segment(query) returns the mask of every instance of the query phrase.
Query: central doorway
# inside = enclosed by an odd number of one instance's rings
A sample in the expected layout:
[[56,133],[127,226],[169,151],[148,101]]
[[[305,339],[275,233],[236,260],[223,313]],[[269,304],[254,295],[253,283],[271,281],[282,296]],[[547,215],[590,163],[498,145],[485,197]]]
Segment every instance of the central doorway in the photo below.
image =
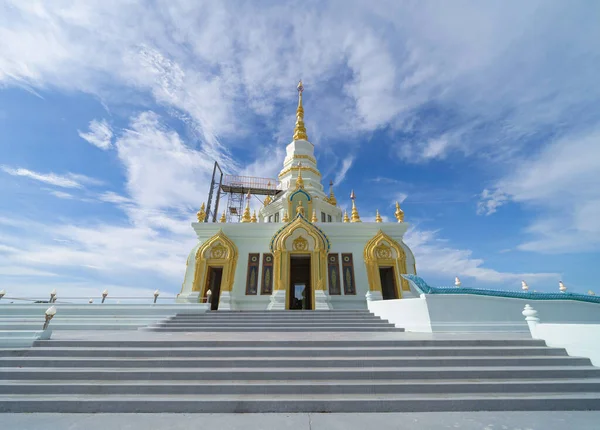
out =
[[218,308],[222,276],[223,272],[223,268],[217,267],[209,267],[209,271],[207,279],[206,291],[205,298],[209,290],[211,293],[211,310],[217,310]]
[[312,310],[312,287],[310,282],[311,276],[311,259],[310,255],[292,255],[290,258],[290,280],[289,293],[287,298],[288,304],[288,309],[293,310]]
[[382,296],[383,300],[398,299],[396,285],[394,277],[394,271],[393,267],[380,267],[379,271],[381,283]]

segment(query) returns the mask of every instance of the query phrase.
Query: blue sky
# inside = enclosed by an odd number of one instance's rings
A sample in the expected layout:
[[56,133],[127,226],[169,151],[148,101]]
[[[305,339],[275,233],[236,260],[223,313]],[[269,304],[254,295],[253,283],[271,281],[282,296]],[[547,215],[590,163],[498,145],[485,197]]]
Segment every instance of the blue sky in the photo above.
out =
[[46,296],[53,287],[62,295],[95,296],[106,287],[116,295],[149,294],[157,288],[175,295],[181,287],[186,256],[196,240],[190,224],[205,196],[214,159],[230,173],[276,177],[293,130],[297,79],[305,81],[305,121],[326,184],[333,179],[339,203],[346,208],[353,188],[362,220],[373,220],[377,208],[387,220],[393,220],[394,202],[400,200],[411,228],[405,238],[416,254],[418,271],[433,285],[448,285],[459,275],[464,285],[516,289],[524,278],[533,290],[555,291],[561,278],[572,292],[598,289],[600,234],[600,86],[597,78],[600,67],[600,5],[593,2],[527,1],[450,2],[344,1],[263,2],[168,0],[36,1],[4,0],[0,7],[0,285],[13,294]]

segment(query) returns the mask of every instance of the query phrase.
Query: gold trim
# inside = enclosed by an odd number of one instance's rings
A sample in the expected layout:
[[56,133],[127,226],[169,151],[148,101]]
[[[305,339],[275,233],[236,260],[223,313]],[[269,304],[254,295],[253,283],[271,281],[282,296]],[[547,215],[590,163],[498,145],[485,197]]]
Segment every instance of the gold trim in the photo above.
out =
[[207,214],[205,210],[205,203],[202,203],[200,210],[198,211],[196,215],[197,215],[198,222],[204,222],[206,218]]
[[[408,282],[399,275],[407,273],[406,260],[406,253],[400,244],[382,231],[380,229],[377,234],[371,239],[367,243],[364,250],[364,259],[366,266],[369,285],[370,290],[382,292],[381,283],[379,272],[379,267],[392,267],[394,271],[395,286],[398,298],[402,298],[402,291],[409,291]],[[393,252],[395,252],[397,257],[393,259]]]
[[312,156],[303,154],[296,154],[291,157],[294,159],[306,159],[313,162],[316,166],[317,163],[316,158]]
[[321,177],[321,173],[316,169],[309,166],[291,166],[281,171],[278,177],[281,178],[287,174],[288,173],[292,171],[301,169],[303,171],[309,171],[315,174],[320,178]]
[[304,140],[309,141],[306,133],[306,129],[304,123],[304,110],[302,104],[302,94],[304,89],[301,80],[297,86],[299,97],[297,110],[296,117],[296,122],[294,130],[293,140]]
[[[236,245],[224,234],[221,229],[216,234],[204,242],[198,249],[195,256],[196,264],[192,286],[192,291],[200,291],[201,300],[206,296],[207,280],[210,267],[219,267],[223,269],[220,291],[232,291],[233,287],[235,271],[238,257],[238,251]],[[209,258],[205,258],[205,252],[210,249],[210,254]]]
[[[274,256],[273,269],[274,279],[273,292],[280,290],[285,291],[286,295],[285,299],[286,309],[289,309],[288,299],[290,292],[290,261],[291,255],[310,255],[311,259],[311,271],[312,309],[315,309],[315,291],[320,290],[325,291],[326,281],[327,250],[324,244],[327,241],[323,237],[321,232],[312,224],[302,217],[295,217],[297,218],[274,237],[272,248]],[[287,249],[285,244],[287,239],[298,229],[303,229],[313,239],[315,244],[314,249],[311,250],[307,242],[307,249],[303,250],[295,250],[294,245],[299,238],[295,239],[292,243],[292,249]]]

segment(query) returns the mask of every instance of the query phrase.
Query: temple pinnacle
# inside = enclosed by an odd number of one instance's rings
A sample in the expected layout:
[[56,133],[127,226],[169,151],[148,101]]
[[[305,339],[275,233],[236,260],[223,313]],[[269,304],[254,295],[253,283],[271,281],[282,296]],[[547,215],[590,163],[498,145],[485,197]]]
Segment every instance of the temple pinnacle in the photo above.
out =
[[302,95],[304,88],[301,80],[300,80],[297,87],[299,95],[298,108],[297,106],[296,121],[294,131],[293,140],[308,140],[304,123],[304,110],[302,104]]

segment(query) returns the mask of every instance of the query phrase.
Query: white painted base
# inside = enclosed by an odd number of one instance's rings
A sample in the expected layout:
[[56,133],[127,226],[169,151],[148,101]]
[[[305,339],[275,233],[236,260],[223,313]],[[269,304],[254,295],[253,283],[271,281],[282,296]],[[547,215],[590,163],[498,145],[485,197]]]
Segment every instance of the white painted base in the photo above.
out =
[[199,303],[200,301],[200,292],[189,292],[185,293],[182,293],[178,294],[176,299],[176,303]]
[[286,295],[285,291],[281,290],[275,290],[271,296],[270,302],[267,308],[267,310],[284,310],[286,309],[285,300],[286,299]]
[[317,310],[330,310],[331,308],[329,297],[323,290],[316,290],[315,293],[315,305],[314,309]]
[[225,311],[232,310],[232,300],[233,302],[231,295],[229,291],[221,291],[219,298],[218,309],[220,311]]
[[372,301],[383,300],[382,293],[379,291],[373,291],[369,290],[366,294],[365,296],[367,301]]

